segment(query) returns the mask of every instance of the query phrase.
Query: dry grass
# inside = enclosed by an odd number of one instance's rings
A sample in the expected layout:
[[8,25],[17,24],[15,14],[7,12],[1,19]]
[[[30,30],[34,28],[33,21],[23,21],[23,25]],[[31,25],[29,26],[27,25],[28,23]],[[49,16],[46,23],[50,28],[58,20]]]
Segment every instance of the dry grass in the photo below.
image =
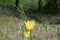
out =
[[[24,37],[23,39],[22,36],[22,32],[21,27],[22,27],[24,22],[23,21],[22,19],[19,19],[15,17],[11,16],[0,16],[0,40],[23,40],[21,39],[28,40]],[[46,24],[48,25],[44,24],[41,24],[37,22],[36,25],[37,23],[36,27],[32,32],[32,34],[33,40],[60,40],[60,39],[57,39],[57,31],[59,26],[60,28],[60,25],[50,25]],[[46,32],[46,28],[47,26],[47,30]],[[60,34],[58,34],[59,36],[60,38]],[[60,29],[59,30],[60,32]]]

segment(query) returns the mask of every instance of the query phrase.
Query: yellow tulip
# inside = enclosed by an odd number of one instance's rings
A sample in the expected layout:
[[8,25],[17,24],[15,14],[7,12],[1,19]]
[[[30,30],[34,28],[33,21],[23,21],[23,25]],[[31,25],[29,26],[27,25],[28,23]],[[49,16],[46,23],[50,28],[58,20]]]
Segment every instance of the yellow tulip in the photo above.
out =
[[33,30],[34,29],[36,24],[35,21],[31,20],[32,21],[25,21],[25,25],[27,30]]
[[26,38],[30,38],[30,31],[26,32],[24,32],[24,34]]

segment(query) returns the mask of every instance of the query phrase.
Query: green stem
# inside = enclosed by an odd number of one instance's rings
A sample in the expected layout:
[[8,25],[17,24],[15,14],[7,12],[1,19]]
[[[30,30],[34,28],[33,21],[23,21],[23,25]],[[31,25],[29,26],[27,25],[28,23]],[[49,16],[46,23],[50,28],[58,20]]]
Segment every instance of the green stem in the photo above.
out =
[[18,7],[20,6],[17,7],[15,4],[13,4],[17,9],[21,15],[24,20],[28,20],[27,19],[25,15],[25,13],[23,7],[23,6]]
[[21,8],[24,20],[26,20],[27,19],[25,15],[25,13],[23,7],[23,5]]
[[[47,35],[48,30],[47,32],[47,24],[45,25],[46,27],[46,33]],[[46,40],[47,40],[47,36],[46,36]]]
[[23,36],[24,28],[22,25],[22,40],[24,39],[24,34]]
[[30,40],[32,40],[32,31],[30,31],[30,37],[31,35]]
[[57,31],[59,34],[59,28],[58,26]]
[[57,27],[57,40],[59,40],[59,27]]

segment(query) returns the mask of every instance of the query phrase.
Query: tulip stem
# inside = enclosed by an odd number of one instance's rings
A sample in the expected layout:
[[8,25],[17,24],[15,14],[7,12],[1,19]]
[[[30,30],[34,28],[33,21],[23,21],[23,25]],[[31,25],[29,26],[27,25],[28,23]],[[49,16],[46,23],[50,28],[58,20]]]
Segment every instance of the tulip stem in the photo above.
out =
[[23,40],[24,36],[23,37],[24,27],[22,25],[22,40]]
[[59,40],[59,27],[57,27],[57,40]]
[[[46,27],[46,33],[47,35],[48,30],[47,29],[47,24],[45,25]],[[46,40],[47,40],[47,36],[46,36]]]
[[30,31],[30,37],[31,35],[30,40],[32,40],[32,31]]

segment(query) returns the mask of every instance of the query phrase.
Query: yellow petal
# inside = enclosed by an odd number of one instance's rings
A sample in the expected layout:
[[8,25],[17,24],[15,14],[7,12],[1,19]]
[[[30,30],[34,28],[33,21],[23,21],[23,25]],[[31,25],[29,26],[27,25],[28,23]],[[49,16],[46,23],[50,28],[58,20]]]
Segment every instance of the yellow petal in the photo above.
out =
[[25,37],[28,38],[30,37],[30,31],[26,32],[24,32]]
[[33,21],[26,21],[25,24],[27,30],[31,30],[34,29],[35,25],[36,25],[35,21],[31,20]]

